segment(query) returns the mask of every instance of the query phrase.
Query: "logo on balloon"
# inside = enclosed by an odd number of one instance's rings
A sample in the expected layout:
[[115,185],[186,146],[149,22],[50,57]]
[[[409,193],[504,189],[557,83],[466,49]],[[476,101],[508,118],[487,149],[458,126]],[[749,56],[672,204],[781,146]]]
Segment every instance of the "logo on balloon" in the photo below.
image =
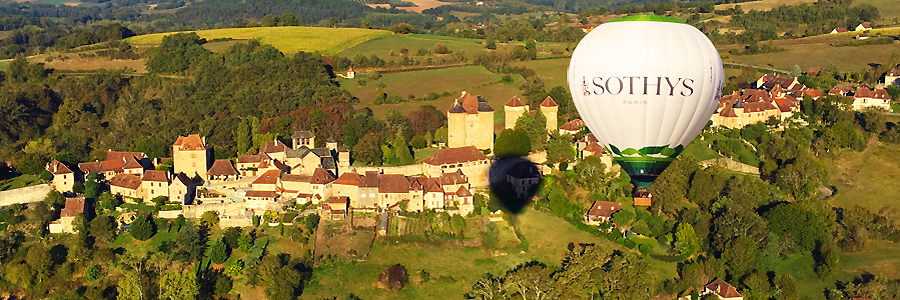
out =
[[590,78],[586,76],[582,76],[582,91],[584,96],[601,95],[607,94],[612,95],[618,95],[622,94],[633,95],[679,96],[686,97],[693,95],[694,91],[694,79],[688,78],[679,78],[664,76],[617,76],[603,77],[599,76]]

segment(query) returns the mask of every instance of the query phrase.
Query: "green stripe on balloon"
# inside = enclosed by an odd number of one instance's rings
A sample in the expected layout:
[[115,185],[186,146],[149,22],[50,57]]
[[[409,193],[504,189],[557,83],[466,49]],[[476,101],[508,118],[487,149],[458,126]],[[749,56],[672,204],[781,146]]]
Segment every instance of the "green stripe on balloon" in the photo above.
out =
[[664,157],[614,157],[614,159],[632,179],[633,183],[638,187],[650,187],[658,176],[674,161],[674,158]]
[[608,21],[607,23],[616,22],[639,21],[664,22],[675,23],[687,24],[679,19],[674,18],[654,15],[633,15]]

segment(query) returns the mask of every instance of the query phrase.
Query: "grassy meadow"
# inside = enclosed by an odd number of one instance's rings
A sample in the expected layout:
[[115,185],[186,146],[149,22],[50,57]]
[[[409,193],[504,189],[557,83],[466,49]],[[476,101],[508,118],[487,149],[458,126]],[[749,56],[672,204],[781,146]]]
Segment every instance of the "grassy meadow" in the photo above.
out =
[[[415,109],[424,104],[434,105],[440,110],[444,110],[452,104],[453,100],[459,97],[462,91],[484,96],[495,110],[502,110],[503,104],[513,96],[519,93],[518,87],[524,80],[520,75],[510,75],[513,79],[512,83],[501,83],[502,75],[495,74],[480,66],[463,66],[457,67],[390,73],[385,73],[379,80],[371,80],[370,77],[357,75],[355,79],[338,79],[342,86],[360,99],[360,105],[370,107],[378,117],[383,117],[389,110],[396,110],[404,114]],[[441,94],[448,92],[450,96],[440,98],[434,101],[411,101],[403,103],[374,105],[374,96],[379,83],[385,84],[384,92],[390,95],[398,95],[406,99],[410,94],[418,98],[426,96],[430,92]],[[360,87],[356,85],[360,79],[367,81],[366,86]]]
[[[194,31],[202,38],[209,40],[223,38],[240,39],[258,39],[264,43],[270,44],[284,53],[293,53],[301,51],[308,52],[318,51],[325,54],[333,54],[371,39],[392,35],[390,31],[380,30],[349,28],[334,28],[291,26],[289,27],[266,27],[244,28],[230,28]],[[133,44],[159,44],[164,36],[174,34],[170,32],[137,36],[124,40]]]
[[[301,299],[341,298],[352,292],[363,299],[460,299],[484,273],[499,274],[527,261],[536,260],[551,266],[558,266],[566,251],[567,243],[594,243],[608,249],[625,249],[603,238],[597,237],[576,228],[567,222],[548,213],[531,210],[527,210],[522,214],[517,216],[512,223],[517,229],[521,239],[529,244],[526,251],[515,250],[507,253],[502,250],[487,251],[479,247],[467,247],[456,244],[437,241],[420,243],[394,242],[389,239],[376,241],[369,255],[365,260],[339,263],[316,269],[310,282],[304,290]],[[410,285],[398,292],[392,292],[374,287],[377,275],[389,266],[399,263],[406,267],[410,277]],[[674,265],[652,260],[665,276],[674,276]],[[430,282],[421,282],[419,273],[423,269],[430,274]],[[342,280],[342,278],[357,278],[360,280]]]
[[825,161],[830,178],[829,183],[837,188],[837,193],[832,200],[836,206],[851,207],[858,204],[872,211],[877,211],[888,203],[899,205],[895,200],[900,199],[900,185],[896,185],[900,180],[900,163],[896,159],[900,154],[900,149],[872,140],[865,151],[859,152],[847,150],[841,150],[834,159]]

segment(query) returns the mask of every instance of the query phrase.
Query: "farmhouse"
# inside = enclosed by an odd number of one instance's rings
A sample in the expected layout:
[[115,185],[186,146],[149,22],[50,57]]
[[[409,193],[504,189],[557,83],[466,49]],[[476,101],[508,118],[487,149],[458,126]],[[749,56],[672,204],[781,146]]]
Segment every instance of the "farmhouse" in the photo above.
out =
[[708,284],[704,286],[704,291],[701,296],[712,294],[717,295],[719,299],[728,300],[743,300],[744,298],[733,286],[721,279],[717,278]]
[[898,79],[900,79],[900,66],[897,66],[892,69],[888,72],[886,73],[884,83],[885,86],[890,85],[896,85],[900,84],[900,82],[898,82]]
[[612,215],[616,212],[622,209],[621,204],[617,202],[601,201],[595,201],[590,210],[584,215],[584,219],[585,223],[591,225],[596,226],[602,223],[610,221]]
[[865,31],[873,29],[870,22],[864,22],[862,23],[856,27],[855,26],[855,31]]
[[52,160],[46,167],[46,170],[53,174],[53,178],[52,182],[54,187],[57,191],[62,192],[72,191],[75,181],[75,173],[64,164],[56,160]]
[[833,34],[840,33],[844,33],[849,32],[849,30],[845,28],[835,28],[829,33]]
[[220,160],[215,160],[213,164],[207,172],[207,175],[210,182],[218,182],[238,180],[238,172],[231,163],[231,161],[227,159],[218,159]]
[[137,199],[141,198],[141,193],[139,192],[141,188],[141,175],[135,174],[118,174],[109,181],[110,192],[115,195],[119,195],[124,198],[125,202],[134,203],[133,199]]
[[84,214],[85,200],[82,196],[77,198],[68,198],[66,199],[64,208],[60,212],[60,217],[58,220],[54,221],[49,224],[49,233],[68,233],[72,234],[76,233],[72,224],[75,218],[79,214]]
[[169,185],[170,181],[166,172],[165,171],[147,170],[141,178],[141,186],[142,192],[139,193],[144,201],[147,202],[158,196],[169,197]]
[[891,97],[885,89],[878,89],[870,90],[865,87],[859,87],[856,91],[853,97],[854,98],[853,105],[853,109],[858,111],[863,110],[868,107],[875,107],[890,111]]
[[176,201],[186,205],[190,204],[192,202],[195,190],[197,185],[196,181],[189,177],[183,173],[179,173],[172,178],[172,179],[168,189],[169,197],[169,201]]

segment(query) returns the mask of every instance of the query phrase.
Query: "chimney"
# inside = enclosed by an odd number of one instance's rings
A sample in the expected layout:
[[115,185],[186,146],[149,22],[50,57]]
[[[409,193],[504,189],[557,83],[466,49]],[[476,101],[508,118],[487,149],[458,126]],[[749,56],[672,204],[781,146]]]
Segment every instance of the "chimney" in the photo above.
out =
[[201,139],[203,146],[206,146],[206,137],[204,136],[202,137],[201,138]]

